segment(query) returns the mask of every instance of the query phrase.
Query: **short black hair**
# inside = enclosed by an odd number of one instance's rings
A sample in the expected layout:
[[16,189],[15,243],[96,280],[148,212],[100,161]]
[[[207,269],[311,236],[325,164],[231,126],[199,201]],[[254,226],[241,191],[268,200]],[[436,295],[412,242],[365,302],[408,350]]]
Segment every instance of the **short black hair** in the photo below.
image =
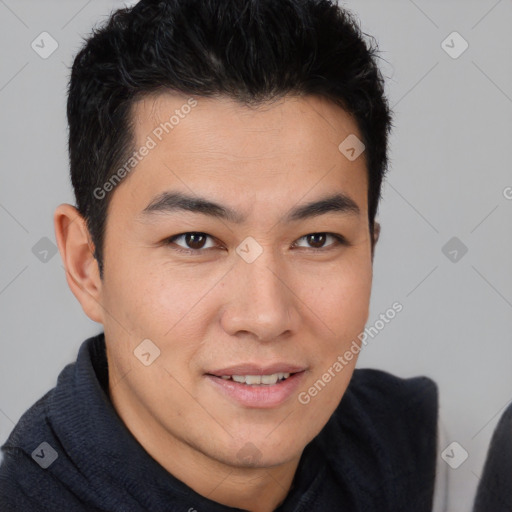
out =
[[68,91],[67,113],[69,128],[69,150],[71,179],[76,199],[76,207],[87,223],[101,275],[103,271],[103,246],[108,207],[113,191],[100,198],[93,192],[103,186],[134,151],[134,138],[131,115],[134,102],[143,96],[168,90],[201,97],[227,96],[246,105],[256,105],[288,95],[314,95],[325,98],[340,106],[354,117],[366,147],[365,154],[368,176],[368,214],[371,236],[381,192],[381,183],[387,169],[388,134],[391,128],[391,113],[384,92],[384,81],[377,65],[378,50],[375,40],[362,32],[355,17],[330,0],[142,0],[134,6],[114,11],[103,25],[93,30],[73,62]]

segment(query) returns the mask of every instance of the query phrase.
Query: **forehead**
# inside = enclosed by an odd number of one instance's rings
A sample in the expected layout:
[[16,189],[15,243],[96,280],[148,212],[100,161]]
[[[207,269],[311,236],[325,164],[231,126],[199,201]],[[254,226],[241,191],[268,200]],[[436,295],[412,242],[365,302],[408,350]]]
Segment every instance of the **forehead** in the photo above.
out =
[[270,204],[283,201],[283,191],[289,200],[296,202],[315,188],[331,192],[336,185],[343,192],[350,192],[363,211],[366,206],[367,177],[364,153],[354,161],[347,160],[338,147],[348,136],[361,138],[355,120],[340,107],[327,100],[313,96],[299,97],[289,96],[256,106],[247,106],[226,97],[207,98],[186,96],[172,93],[163,93],[142,98],[134,104],[132,112],[135,152],[151,146],[119,188],[130,188],[132,198],[148,200],[164,190],[175,189],[204,196],[211,194],[220,202],[230,199],[233,206],[238,202],[252,200]]
[[[325,147],[331,143],[337,148],[343,135],[360,134],[354,118],[339,106],[324,98],[313,96],[300,96],[289,95],[255,105],[247,105],[223,96],[210,98],[186,96],[170,92],[149,95],[134,103],[132,112],[137,142],[144,142],[139,137],[151,134],[159,141],[168,134],[195,135],[194,143],[200,145],[203,141],[205,145],[214,143],[220,147],[225,146],[231,156],[263,156],[269,148],[258,148],[257,143],[260,139],[269,142],[271,138],[280,149],[294,149],[294,145],[303,144],[307,138],[310,145],[320,145]],[[243,154],[240,147],[232,144],[233,139],[239,142],[244,140],[252,142]]]

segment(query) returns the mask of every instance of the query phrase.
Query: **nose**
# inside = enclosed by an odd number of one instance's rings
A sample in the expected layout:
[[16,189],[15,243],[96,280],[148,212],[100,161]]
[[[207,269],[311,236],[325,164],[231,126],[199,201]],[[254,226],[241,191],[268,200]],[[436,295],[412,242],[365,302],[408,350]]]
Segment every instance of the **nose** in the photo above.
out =
[[291,277],[285,273],[282,266],[278,266],[268,250],[255,261],[249,264],[240,259],[229,276],[230,281],[226,289],[227,296],[226,305],[221,317],[221,323],[224,330],[231,336],[242,336],[253,337],[263,342],[272,341],[289,335],[297,330],[300,318],[297,292],[294,293]]

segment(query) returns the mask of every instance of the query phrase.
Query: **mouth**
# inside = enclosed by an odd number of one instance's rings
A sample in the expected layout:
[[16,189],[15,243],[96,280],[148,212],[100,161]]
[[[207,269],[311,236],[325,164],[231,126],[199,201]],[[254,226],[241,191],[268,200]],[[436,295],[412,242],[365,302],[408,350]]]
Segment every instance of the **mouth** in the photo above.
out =
[[209,382],[213,384],[214,389],[238,405],[251,408],[271,408],[279,406],[292,396],[305,376],[306,368],[281,364],[266,368],[251,366],[241,366],[228,368],[205,374]]
[[220,376],[221,379],[226,380],[230,380],[238,383],[247,385],[251,386],[270,385],[274,385],[289,378],[289,377],[295,373],[281,372],[271,374],[263,375],[224,375]]

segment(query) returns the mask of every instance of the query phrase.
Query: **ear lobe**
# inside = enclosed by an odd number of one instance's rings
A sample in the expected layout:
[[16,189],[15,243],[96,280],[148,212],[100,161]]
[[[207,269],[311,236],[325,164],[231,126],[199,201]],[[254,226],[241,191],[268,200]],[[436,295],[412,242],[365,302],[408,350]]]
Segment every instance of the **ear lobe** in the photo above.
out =
[[378,222],[374,222],[373,229],[373,234],[371,244],[371,250],[372,264],[373,262],[375,251],[375,247],[379,239],[380,235],[381,227],[379,223]]
[[374,222],[374,226],[373,235],[372,245],[375,246],[377,243],[380,236],[381,227],[380,223],[376,222]]
[[99,275],[98,261],[93,257],[94,249],[85,220],[80,214],[76,208],[68,204],[61,204],[54,212],[54,226],[57,243],[65,269],[68,286],[80,303],[87,316],[98,323],[103,323],[102,292],[102,282]]

